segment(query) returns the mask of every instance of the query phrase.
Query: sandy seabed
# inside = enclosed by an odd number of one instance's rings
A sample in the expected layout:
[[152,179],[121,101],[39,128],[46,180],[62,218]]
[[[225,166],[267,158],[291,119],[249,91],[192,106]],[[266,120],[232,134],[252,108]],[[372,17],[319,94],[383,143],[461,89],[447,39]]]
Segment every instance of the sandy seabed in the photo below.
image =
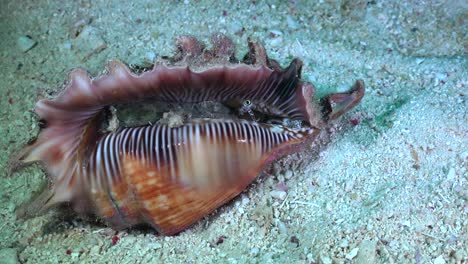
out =
[[[0,136],[0,263],[437,263],[466,263],[468,259],[467,243],[468,187],[467,57],[468,5],[463,1],[407,1],[403,4],[392,1],[147,1],[0,1]],[[38,133],[38,120],[31,110],[39,97],[48,96],[61,89],[70,70],[77,67],[86,68],[93,77],[102,73],[108,60],[117,59],[132,65],[148,65],[156,58],[173,54],[173,40],[180,34],[192,34],[206,43],[216,31],[230,36],[237,45],[239,57],[246,52],[246,38],[251,37],[264,43],[270,56],[286,66],[294,56],[304,60],[303,79],[315,84],[319,94],[346,90],[357,79],[365,80],[367,92],[361,104],[337,122],[331,140],[316,157],[295,155],[311,161],[302,169],[286,168],[277,170],[271,175],[264,174],[240,196],[177,236],[163,237],[151,230],[128,230],[117,233],[104,225],[75,218],[66,218],[56,209],[43,216],[27,220],[17,219],[14,210],[42,187],[47,178],[39,166],[32,166],[8,176],[6,172],[9,158]],[[283,201],[271,193],[280,182],[289,188]]]

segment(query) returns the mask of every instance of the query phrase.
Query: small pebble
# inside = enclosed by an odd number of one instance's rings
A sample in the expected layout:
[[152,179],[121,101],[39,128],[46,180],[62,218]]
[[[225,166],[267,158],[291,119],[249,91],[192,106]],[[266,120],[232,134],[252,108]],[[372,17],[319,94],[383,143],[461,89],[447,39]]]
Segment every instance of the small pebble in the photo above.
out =
[[232,23],[228,23],[227,26],[228,33],[229,32],[238,33],[242,32],[243,28],[243,25],[238,21],[233,21]]
[[363,240],[359,245],[359,253],[356,258],[355,261],[356,264],[377,263],[376,256],[377,249],[377,245],[376,241],[367,240]]
[[72,46],[71,42],[67,41],[63,43],[61,47],[66,50],[70,50],[72,47]]
[[244,205],[248,204],[250,200],[247,196],[243,195],[241,201],[243,205]]
[[286,198],[287,194],[285,191],[279,190],[274,190],[270,192],[270,195],[274,198],[280,200],[284,200]]
[[279,221],[277,224],[278,229],[280,232],[281,233],[286,234],[288,232],[288,228],[286,226],[282,221]]
[[327,256],[320,256],[321,263],[326,264],[331,264],[333,263],[331,259]]
[[239,206],[238,211],[240,214],[244,214],[245,211],[244,210],[241,206],[240,208]]
[[154,62],[157,56],[157,54],[156,53],[152,51],[148,51],[147,53],[146,51],[145,58],[146,59],[149,61]]
[[153,250],[159,249],[163,246],[162,245],[156,242],[151,242],[147,244],[146,247]]
[[269,31],[269,37],[274,39],[275,38],[281,38],[282,34],[283,35],[281,31],[274,29],[273,29]]
[[253,247],[250,252],[250,253],[252,256],[256,256],[259,252],[259,249],[257,247]]
[[350,179],[346,181],[345,186],[345,192],[349,192],[353,190],[354,189],[355,181],[354,179]]
[[271,39],[267,40],[268,43],[273,47],[277,47],[281,45],[282,43],[282,37],[278,37]]
[[435,76],[436,79],[440,81],[445,80],[446,76],[447,78],[446,74],[442,73],[436,73]]
[[299,28],[298,24],[291,16],[287,16],[286,19],[286,20],[288,27],[294,30]]
[[444,256],[440,255],[435,259],[434,259],[433,263],[436,264],[445,264],[446,262],[443,257]]
[[451,167],[448,172],[446,178],[447,180],[452,181],[454,180],[456,176],[456,172],[454,168],[452,167]]
[[345,240],[342,240],[339,246],[342,248],[345,248],[349,246],[349,245],[348,241],[344,239]]
[[402,224],[401,222],[402,226],[408,227],[411,227],[411,222],[408,220],[403,221]]
[[462,161],[466,160],[467,158],[468,160],[468,151],[465,151],[461,153],[460,152],[459,156]]
[[356,257],[359,251],[359,248],[354,248],[347,254],[345,255],[346,259],[350,260]]
[[22,36],[17,39],[17,43],[19,47],[22,52],[26,52],[30,50],[31,49],[36,46],[37,42],[32,39],[28,36]]

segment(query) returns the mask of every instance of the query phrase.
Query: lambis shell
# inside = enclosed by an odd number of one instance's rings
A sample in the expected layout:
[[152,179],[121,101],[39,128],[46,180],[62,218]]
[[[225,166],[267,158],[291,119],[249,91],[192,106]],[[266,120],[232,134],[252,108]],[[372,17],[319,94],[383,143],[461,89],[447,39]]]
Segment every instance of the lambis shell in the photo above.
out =
[[[176,42],[177,51],[174,56],[156,62],[152,68],[135,73],[118,61],[109,62],[107,74],[93,79],[82,68],[71,71],[68,84],[54,99],[42,99],[34,106],[43,126],[36,140],[24,149],[17,163],[18,167],[41,161],[49,176],[50,185],[30,203],[18,209],[18,214],[24,216],[37,215],[58,204],[68,203],[79,214],[97,216],[118,230],[140,224],[148,224],[164,235],[176,234],[236,196],[250,184],[266,165],[280,157],[298,150],[300,146],[312,142],[329,121],[340,116],[359,103],[364,94],[364,83],[357,80],[349,92],[332,94],[319,101],[314,100],[314,85],[301,80],[302,61],[295,59],[284,70],[278,63],[267,56],[263,46],[249,40],[249,51],[242,61],[237,59],[232,41],[223,35],[213,35],[211,50],[192,37],[182,36]],[[121,127],[114,131],[101,130],[106,118],[105,112],[108,107],[123,104],[138,104],[142,102],[198,103],[212,100],[232,109],[231,118],[215,119],[195,119],[176,127],[160,124],[131,127]],[[302,125],[292,127],[276,122],[285,119],[298,121]],[[246,113],[257,118],[251,121]]]

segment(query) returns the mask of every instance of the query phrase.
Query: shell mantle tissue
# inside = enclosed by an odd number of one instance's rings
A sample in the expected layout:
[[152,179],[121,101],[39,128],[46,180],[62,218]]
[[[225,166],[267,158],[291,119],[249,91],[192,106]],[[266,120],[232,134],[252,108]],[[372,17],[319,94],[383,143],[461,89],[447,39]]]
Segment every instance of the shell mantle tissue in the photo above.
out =
[[[364,83],[358,80],[348,92],[331,94],[318,101],[314,99],[314,85],[301,80],[302,61],[294,58],[286,69],[268,57],[263,45],[249,40],[247,53],[242,60],[236,59],[233,42],[224,35],[217,34],[212,37],[211,50],[191,36],[180,36],[176,42],[176,51],[173,57],[164,58],[149,69],[135,73],[118,61],[109,62],[107,74],[92,79],[84,69],[75,69],[70,74],[68,84],[55,98],[39,100],[34,109],[44,125],[34,142],[25,147],[16,163],[18,167],[39,161],[48,173],[50,185],[35,199],[17,210],[18,215],[25,217],[37,215],[58,204],[69,204],[74,211],[83,216],[94,215],[118,230],[140,224],[148,224],[164,235],[176,234],[235,197],[250,184],[268,163],[298,150],[298,146],[312,143],[328,122],[339,117],[359,103],[364,94]],[[210,101],[224,105],[231,110],[231,118],[214,119],[206,118],[194,119],[177,126],[159,124],[117,128],[114,132],[100,129],[106,118],[106,110],[113,106],[139,103],[143,101],[154,103],[191,104]],[[284,120],[296,121],[294,127]]]

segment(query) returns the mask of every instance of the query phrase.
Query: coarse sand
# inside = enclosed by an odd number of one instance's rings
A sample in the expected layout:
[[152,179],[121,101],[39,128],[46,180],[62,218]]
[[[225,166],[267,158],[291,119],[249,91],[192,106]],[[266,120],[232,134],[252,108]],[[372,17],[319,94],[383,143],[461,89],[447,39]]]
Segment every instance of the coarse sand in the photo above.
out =
[[[316,1],[92,1],[16,1],[0,0],[0,168],[0,263],[436,263],[467,263],[468,177],[467,62],[468,3],[462,0],[430,1],[350,1],[346,0]],[[46,184],[46,176],[39,165],[31,166],[7,176],[8,160],[39,132],[37,116],[31,111],[37,99],[52,95],[61,89],[71,68],[84,67],[95,77],[103,72],[107,61],[118,59],[130,65],[149,66],[155,59],[173,54],[175,37],[188,33],[208,44],[211,34],[219,32],[226,34],[236,42],[238,58],[246,52],[246,39],[251,37],[264,43],[270,56],[286,66],[294,56],[304,60],[303,79],[314,83],[319,95],[348,89],[356,79],[363,79],[366,85],[366,94],[361,104],[334,124],[330,140],[314,157],[301,153],[289,157],[308,163],[304,168],[282,167],[284,160],[272,165],[271,173],[264,173],[241,195],[177,236],[162,237],[150,229],[135,229],[116,232],[101,223],[63,215],[58,209],[29,220],[17,219],[14,209],[27,201]]]

